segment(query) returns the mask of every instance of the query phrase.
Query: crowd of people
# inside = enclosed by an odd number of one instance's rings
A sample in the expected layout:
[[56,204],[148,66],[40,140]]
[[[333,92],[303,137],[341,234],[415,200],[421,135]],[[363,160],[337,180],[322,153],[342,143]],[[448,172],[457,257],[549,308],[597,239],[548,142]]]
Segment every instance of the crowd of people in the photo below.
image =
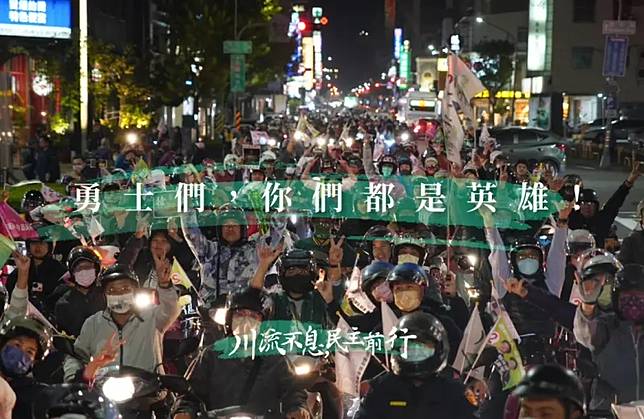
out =
[[[281,117],[254,127],[272,141],[256,141],[250,132],[239,131],[220,162],[201,143],[188,161],[163,132],[151,136],[156,144],[126,144],[117,156],[106,156],[98,166],[83,158],[73,160],[73,174],[63,179],[68,196],[52,197],[37,190],[27,192],[18,210],[38,235],[27,240],[24,254],[17,249],[3,268],[7,301],[0,337],[0,416],[9,418],[62,417],[65,413],[101,418],[119,414],[111,403],[96,395],[102,378],[117,366],[144,374],[184,375],[191,390],[181,393],[171,388],[117,404],[122,417],[154,417],[194,418],[205,412],[235,406],[261,417],[312,418],[514,418],[567,419],[610,417],[611,403],[623,404],[644,399],[640,342],[644,320],[644,200],[637,206],[638,228],[619,242],[611,226],[640,173],[637,164],[605,203],[585,180],[571,173],[562,177],[529,160],[510,161],[489,137],[465,146],[458,161],[447,156],[445,140],[433,121],[407,127],[384,117],[320,115],[296,121]],[[415,337],[407,353],[372,354],[354,390],[339,384],[344,373],[330,355],[316,361],[325,364],[316,380],[302,384],[290,355],[226,358],[212,348],[218,340],[257,333],[267,320],[282,320],[334,329],[345,323],[362,333],[389,333],[389,323]],[[422,180],[492,181],[498,185],[543,185],[562,202],[542,219],[521,218],[521,210],[479,208],[478,224],[434,223],[413,208]],[[362,199],[352,200],[352,216],[315,216],[305,204],[284,214],[261,214],[252,198],[256,187],[275,181],[314,189],[313,182],[338,182],[349,193],[362,181],[389,185],[399,211],[391,217],[370,217]],[[139,206],[125,209],[118,198],[147,180],[154,179],[154,190],[185,184],[209,184],[220,198],[217,205],[153,217]],[[79,184],[98,183],[103,205],[94,213],[80,210]],[[512,326],[512,336],[496,347],[482,342],[501,321]],[[472,339],[474,318],[480,318],[482,344],[471,360],[462,351]],[[52,181],[61,174],[48,171],[40,180]],[[523,221],[523,229],[504,222],[508,220]],[[516,382],[510,377],[525,369]],[[179,271],[188,281],[176,280]]]

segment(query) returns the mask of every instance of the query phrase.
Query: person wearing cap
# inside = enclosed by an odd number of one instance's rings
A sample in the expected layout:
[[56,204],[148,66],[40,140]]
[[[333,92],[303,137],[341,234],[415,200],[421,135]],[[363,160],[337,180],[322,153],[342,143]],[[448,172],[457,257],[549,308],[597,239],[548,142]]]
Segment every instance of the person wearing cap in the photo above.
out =
[[78,336],[85,320],[95,313],[104,310],[106,306],[105,297],[102,289],[98,284],[98,279],[101,268],[101,259],[97,250],[88,247],[78,246],[71,250],[67,262],[68,269],[71,279],[70,283],[63,285],[63,293],[56,303],[54,309],[57,326],[63,331],[72,336]]
[[[584,302],[578,306],[574,321],[574,332],[576,340],[591,351],[597,366],[600,379],[593,387],[593,394],[590,405],[590,409],[607,409],[615,399],[621,404],[644,399],[644,378],[641,372],[644,368],[644,348],[642,328],[644,324],[644,265],[628,264],[615,275],[612,293],[612,305],[613,311],[609,312],[600,309],[599,300]],[[590,289],[595,292],[596,287]]]
[[[40,237],[26,241],[28,258],[31,260],[29,267],[29,299],[41,312],[48,313],[53,309],[53,304],[48,298],[53,295],[60,282],[61,277],[65,274],[66,270],[63,265],[52,257],[52,243],[46,240],[45,237]],[[7,292],[11,294],[14,289],[18,276],[18,271],[13,271],[8,277],[6,285]],[[34,227],[38,230],[43,225],[38,223],[34,223]]]
[[618,258],[623,264],[635,263],[644,265],[644,199],[639,202],[637,206],[636,215],[640,229],[635,229],[628,237],[624,238]]
[[248,237],[248,225],[245,212],[241,209],[228,205],[218,209],[215,228],[215,237],[211,239],[207,238],[200,229],[194,212],[181,213],[181,226],[184,238],[201,266],[201,282],[200,293],[206,302],[227,293],[240,286],[246,286],[254,275],[258,264],[258,260],[255,241]]
[[606,203],[600,208],[599,196],[595,190],[586,188],[580,191],[578,202],[580,207],[570,214],[569,227],[572,229],[585,229],[590,231],[594,235],[597,242],[597,246],[603,248],[605,245],[605,240],[609,234],[612,226],[622,206],[635,183],[640,176],[639,163],[635,163],[628,177]]
[[386,419],[393,418],[418,419],[422,418],[443,419],[474,419],[474,408],[465,397],[464,385],[440,373],[447,367],[450,347],[446,330],[440,320],[432,315],[421,312],[413,312],[400,318],[396,327],[400,336],[415,336],[414,340],[409,340],[406,350],[402,347],[395,348],[390,356],[391,370],[369,381],[368,391],[361,401],[359,409],[354,419]]
[[[160,257],[154,260],[158,278],[156,291],[160,304],[142,308],[137,307],[135,297],[139,288],[139,279],[128,267],[117,263],[102,272],[100,279],[105,295],[107,306],[105,310],[96,313],[86,320],[74,344],[74,349],[80,359],[68,356],[64,363],[64,371],[65,381],[79,381],[92,382],[99,369],[111,365],[128,366],[142,369],[146,371],[163,373],[162,360],[162,339],[164,334],[180,313],[177,293],[170,278],[170,265]],[[81,359],[87,360],[85,365]]]
[[[537,365],[528,371],[523,379],[513,392],[511,398],[517,401],[518,412],[518,419],[582,419],[586,411],[585,393],[583,385],[574,373],[559,365]],[[506,419],[513,419],[517,417],[506,410]]]

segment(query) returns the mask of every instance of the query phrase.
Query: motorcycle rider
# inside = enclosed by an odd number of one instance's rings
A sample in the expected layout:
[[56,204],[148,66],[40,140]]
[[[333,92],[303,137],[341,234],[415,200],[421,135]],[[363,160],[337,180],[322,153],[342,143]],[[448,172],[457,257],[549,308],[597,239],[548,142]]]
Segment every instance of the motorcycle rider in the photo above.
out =
[[604,242],[608,235],[616,217],[627,196],[640,175],[639,168],[639,163],[635,163],[629,176],[605,204],[600,208],[599,198],[597,192],[592,189],[581,189],[579,196],[579,209],[574,211],[570,215],[570,222],[569,224],[571,229],[586,229],[593,233],[597,242],[598,247],[604,247]]
[[65,381],[85,380],[92,381],[98,369],[110,365],[124,365],[152,372],[156,372],[162,361],[162,349],[161,344],[163,335],[167,329],[176,319],[180,312],[177,294],[170,278],[170,265],[161,257],[155,259],[155,266],[158,276],[158,286],[156,290],[159,300],[159,305],[144,309],[137,309],[135,305],[135,295],[139,286],[139,281],[136,275],[126,267],[118,264],[112,265],[101,274],[100,279],[107,302],[107,309],[94,314],[86,320],[74,345],[75,351],[80,357],[90,361],[83,365],[79,359],[68,357],[64,362]]
[[5,322],[0,329],[0,376],[9,383],[16,396],[16,402],[11,417],[18,419],[32,419],[32,404],[37,398],[37,394],[46,386],[35,381],[30,375],[35,364],[43,360],[48,353],[51,343],[51,336],[49,330],[37,319],[30,317],[14,317]]
[[355,419],[404,418],[461,419],[474,418],[474,409],[465,398],[465,389],[462,384],[438,374],[447,366],[448,354],[450,350],[446,332],[440,320],[429,314],[420,312],[403,315],[396,326],[399,331],[406,330],[405,334],[417,336],[408,345],[407,351],[395,349],[391,356],[392,370],[370,381],[368,393],[362,400]]
[[614,312],[601,312],[597,304],[583,302],[578,308],[574,322],[574,334],[579,343],[592,351],[601,379],[593,389],[590,408],[608,408],[614,398],[600,396],[612,389],[616,395],[618,404],[642,399],[644,392],[640,377],[642,353],[642,337],[641,328],[644,323],[644,265],[629,264],[616,274],[612,296]]
[[441,321],[446,331],[451,349],[448,353],[450,362],[454,360],[456,352],[462,337],[462,332],[458,327],[449,312],[445,310],[438,283],[431,280],[425,270],[415,263],[403,263],[394,267],[386,278],[393,295],[394,312],[398,315],[403,315],[419,311],[431,313]]
[[220,208],[217,214],[216,235],[216,240],[208,240],[201,231],[198,226],[194,212],[181,214],[181,224],[184,238],[201,265],[202,269],[201,273],[202,283],[200,293],[204,300],[208,301],[228,292],[237,287],[247,285],[252,277],[258,264],[255,242],[249,240],[247,234],[247,223],[244,211],[233,206],[227,205]]
[[581,382],[573,372],[559,365],[554,364],[550,365],[538,365],[530,369],[517,387],[513,390],[512,397],[518,398],[519,415],[518,419],[582,419],[585,414],[585,393]]
[[[52,258],[52,243],[41,237],[37,239],[29,240],[26,242],[28,254],[31,260],[29,274],[29,296],[30,302],[36,306],[42,313],[50,313],[52,308],[49,299],[53,294],[56,287],[60,284],[59,280],[66,271],[62,264]],[[10,295],[13,291],[17,280],[18,271],[14,271],[9,275],[6,285],[7,291]]]
[[78,246],[71,251],[68,257],[67,264],[72,281],[69,285],[63,285],[65,290],[55,305],[54,311],[57,324],[60,329],[72,336],[78,336],[85,320],[95,313],[105,309],[106,303],[103,289],[96,283],[101,267],[101,260],[97,251],[88,247]]
[[[207,410],[219,409],[235,405],[242,406],[251,413],[270,418],[281,417],[279,407],[281,403],[286,419],[308,419],[310,415],[306,407],[306,392],[296,388],[294,378],[285,357],[275,356],[265,356],[224,359],[215,350],[207,349],[194,370],[190,383],[198,398],[204,403]],[[258,334],[262,321],[270,320],[273,308],[271,298],[261,290],[256,288],[245,288],[233,292],[227,295],[225,329],[227,337],[250,335],[254,331]],[[190,419],[195,413],[196,405],[187,401],[182,404],[178,413],[174,414],[174,419]]]

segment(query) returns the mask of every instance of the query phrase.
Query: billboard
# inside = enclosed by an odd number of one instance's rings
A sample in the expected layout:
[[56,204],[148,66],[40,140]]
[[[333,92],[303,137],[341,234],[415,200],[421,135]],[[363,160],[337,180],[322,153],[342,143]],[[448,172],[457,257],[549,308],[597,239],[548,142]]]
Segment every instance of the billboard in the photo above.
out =
[[0,0],[0,36],[11,36],[67,39],[71,37],[71,0]]
[[552,29],[552,4],[551,0],[530,0],[529,7],[529,23],[528,44],[527,67],[528,71],[539,72],[550,71],[550,61]]

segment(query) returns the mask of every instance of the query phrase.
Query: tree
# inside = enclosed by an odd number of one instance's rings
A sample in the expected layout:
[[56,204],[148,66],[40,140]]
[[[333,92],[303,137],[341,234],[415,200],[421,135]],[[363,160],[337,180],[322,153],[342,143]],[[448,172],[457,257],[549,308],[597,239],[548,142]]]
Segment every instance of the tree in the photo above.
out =
[[[234,26],[234,0],[215,1],[207,0],[159,0],[158,5],[165,13],[169,27],[167,51],[153,59],[152,74],[155,84],[164,91],[161,97],[170,105],[188,96],[194,96],[202,101],[218,100],[223,103],[229,90],[229,56],[223,52],[223,41],[235,39]],[[269,43],[268,26],[273,16],[281,11],[277,0],[238,0],[238,34],[243,29],[242,39],[253,41],[253,52],[247,56],[247,79],[250,86],[264,84],[274,78],[276,74],[281,73],[288,55],[282,61],[269,58],[273,56],[280,57],[285,54],[274,54]]]
[[503,40],[491,40],[489,41],[484,41],[475,46],[475,51],[479,54],[479,59],[474,61],[472,67],[476,75],[487,88],[489,93],[489,102],[492,113],[494,113],[496,102],[496,94],[504,88],[511,81],[513,70],[513,63],[514,45],[510,42]]

